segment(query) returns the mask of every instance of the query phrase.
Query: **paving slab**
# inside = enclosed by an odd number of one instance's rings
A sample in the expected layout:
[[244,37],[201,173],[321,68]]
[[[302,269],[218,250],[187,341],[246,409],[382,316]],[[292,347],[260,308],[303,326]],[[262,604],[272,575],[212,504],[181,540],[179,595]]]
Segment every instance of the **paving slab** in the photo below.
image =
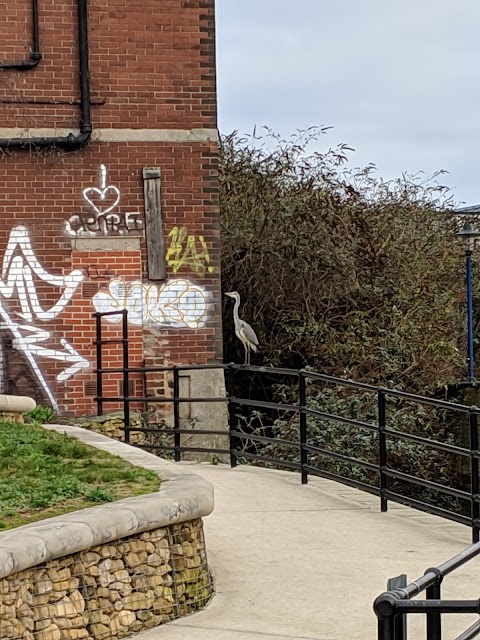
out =
[[[312,478],[308,485],[301,486],[298,474],[242,466],[232,470],[224,465],[190,465],[193,470],[215,486],[215,510],[205,521],[207,547],[216,585],[216,594],[211,604],[202,612],[134,636],[135,640],[309,640],[364,640],[376,638],[376,619],[372,607],[375,597],[385,590],[388,578],[405,572],[412,581],[428,568],[440,564],[469,545],[472,532],[466,527],[395,504],[387,513],[381,514],[378,498],[327,480]],[[480,594],[480,560],[471,562],[445,579],[444,595],[450,598],[478,598]],[[457,634],[478,618],[451,616],[447,632]],[[425,637],[423,615],[417,617],[410,625],[410,639]]]

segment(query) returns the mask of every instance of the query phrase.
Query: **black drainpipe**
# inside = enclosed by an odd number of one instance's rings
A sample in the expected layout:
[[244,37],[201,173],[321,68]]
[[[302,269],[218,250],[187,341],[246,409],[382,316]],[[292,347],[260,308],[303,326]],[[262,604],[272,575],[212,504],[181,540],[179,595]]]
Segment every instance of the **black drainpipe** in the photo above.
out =
[[32,0],[32,25],[33,35],[32,50],[29,59],[21,62],[5,63],[0,63],[0,70],[10,70],[25,71],[33,68],[37,66],[42,57],[40,50],[39,39],[39,25],[38,4],[38,0]]
[[67,150],[75,150],[81,148],[90,140],[92,129],[90,110],[89,52],[88,41],[88,23],[87,0],[77,0],[78,16],[79,73],[80,89],[80,131],[79,135],[70,134],[66,136],[0,139],[0,148],[9,149],[30,149],[34,147],[42,148],[49,147],[55,147]]

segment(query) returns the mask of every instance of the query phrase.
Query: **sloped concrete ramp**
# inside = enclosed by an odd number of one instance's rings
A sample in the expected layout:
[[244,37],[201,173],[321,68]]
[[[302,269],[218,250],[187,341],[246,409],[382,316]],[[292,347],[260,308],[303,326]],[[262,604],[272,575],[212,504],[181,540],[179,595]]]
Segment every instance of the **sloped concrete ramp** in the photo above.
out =
[[[376,639],[376,619],[372,607],[375,597],[385,589],[387,578],[406,572],[410,581],[417,578],[429,567],[440,564],[470,544],[471,534],[469,528],[398,505],[390,504],[388,514],[380,513],[379,499],[330,481],[312,478],[307,486],[301,486],[298,474],[247,467],[230,467],[203,465],[193,465],[192,470],[208,479],[215,487],[215,511],[205,521],[208,552],[216,583],[216,596],[207,609],[192,616],[137,635],[134,640],[354,640]],[[444,598],[480,598],[480,561],[473,561],[445,579]],[[448,619],[448,637],[454,637],[476,619],[459,615]],[[409,640],[425,637],[423,616],[419,616],[409,624]]]

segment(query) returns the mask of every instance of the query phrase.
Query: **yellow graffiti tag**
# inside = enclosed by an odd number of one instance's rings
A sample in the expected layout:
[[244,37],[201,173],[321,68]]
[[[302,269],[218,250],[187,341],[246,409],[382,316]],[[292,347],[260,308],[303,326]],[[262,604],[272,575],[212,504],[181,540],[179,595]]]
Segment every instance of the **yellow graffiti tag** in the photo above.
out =
[[167,264],[175,275],[182,267],[189,268],[198,274],[206,272],[214,273],[214,268],[210,263],[210,258],[208,248],[203,235],[196,236],[194,235],[187,235],[187,228],[173,227],[168,236],[170,239],[170,244],[165,257]]

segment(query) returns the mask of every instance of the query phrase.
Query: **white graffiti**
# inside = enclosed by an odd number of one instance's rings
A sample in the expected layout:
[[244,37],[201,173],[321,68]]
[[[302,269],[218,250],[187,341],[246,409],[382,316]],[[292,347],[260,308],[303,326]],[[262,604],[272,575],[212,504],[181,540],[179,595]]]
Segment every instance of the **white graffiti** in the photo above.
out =
[[[208,294],[199,286],[191,284],[187,279],[174,279],[162,285],[146,284],[137,281],[133,282],[126,282],[120,279],[114,279],[109,283],[108,290],[99,292],[91,299],[97,312],[108,312],[126,309],[128,313],[128,320],[131,325],[140,326],[150,323],[172,328],[183,328],[198,329],[205,325],[208,315]],[[121,315],[105,316],[109,322],[115,323],[121,321]]]
[[31,354],[45,358],[61,361],[65,363],[71,363],[71,365],[58,374],[56,378],[58,382],[64,382],[84,368],[89,368],[90,363],[85,359],[63,338],[59,341],[64,350],[56,350],[37,343],[48,341],[51,336],[50,332],[25,325],[18,328],[30,334],[24,336],[21,342],[14,340],[12,345],[16,348],[26,347]]
[[[27,227],[17,226],[11,232],[4,257],[0,282],[0,298],[11,299],[18,299],[22,311],[17,314],[22,320],[22,324],[14,321],[0,299],[0,328],[8,329],[12,335],[14,348],[22,351],[54,408],[58,410],[58,405],[37,361],[37,358],[45,358],[65,362],[65,368],[56,377],[57,381],[63,382],[82,369],[90,367],[90,363],[81,356],[64,338],[60,342],[63,349],[54,349],[40,343],[44,343],[52,337],[50,332],[25,323],[32,323],[34,319],[42,321],[53,320],[64,310],[71,300],[83,278],[83,273],[77,269],[66,275],[52,275],[45,270],[35,256]],[[42,307],[37,293],[34,276],[55,287],[63,289],[57,302],[47,310]]]
[[[70,301],[80,283],[83,279],[83,274],[80,270],[73,271],[66,276],[49,274],[40,264],[34,253],[27,228],[23,226],[17,226],[11,232],[4,256],[2,271],[2,280],[0,280],[0,295],[6,298],[11,298],[17,290],[22,310],[21,316],[30,323],[35,315],[40,320],[51,320],[61,313]],[[40,305],[33,278],[34,274],[43,281],[51,285],[64,289],[57,303],[49,309],[45,310]],[[18,248],[22,255],[15,255]]]
[[65,224],[66,233],[71,237],[82,236],[90,236],[116,234],[125,234],[131,232],[140,232],[143,228],[143,221],[140,212],[116,213],[112,212],[118,207],[121,197],[120,191],[117,186],[107,185],[107,168],[102,164],[99,171],[99,187],[88,187],[82,190],[83,197],[90,210],[87,214],[80,213],[72,216]]

